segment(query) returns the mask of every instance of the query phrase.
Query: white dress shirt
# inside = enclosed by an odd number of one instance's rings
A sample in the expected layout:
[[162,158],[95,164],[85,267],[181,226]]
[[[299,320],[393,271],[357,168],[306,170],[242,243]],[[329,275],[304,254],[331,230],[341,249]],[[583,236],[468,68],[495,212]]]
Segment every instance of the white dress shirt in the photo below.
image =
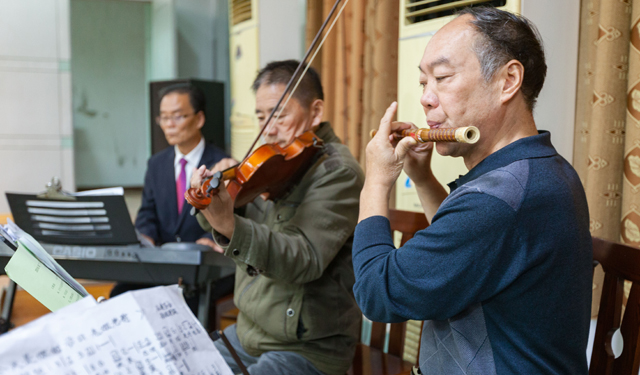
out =
[[199,163],[201,159],[205,149],[205,142],[203,137],[201,139],[197,146],[191,151],[186,155],[182,154],[179,150],[178,145],[174,146],[175,152],[174,167],[175,175],[175,179],[177,182],[181,169],[181,165],[180,161],[183,157],[187,160],[187,164],[185,165],[186,179],[186,188],[189,189],[190,187],[190,181],[192,174],[193,168],[197,168],[201,166],[197,164]]

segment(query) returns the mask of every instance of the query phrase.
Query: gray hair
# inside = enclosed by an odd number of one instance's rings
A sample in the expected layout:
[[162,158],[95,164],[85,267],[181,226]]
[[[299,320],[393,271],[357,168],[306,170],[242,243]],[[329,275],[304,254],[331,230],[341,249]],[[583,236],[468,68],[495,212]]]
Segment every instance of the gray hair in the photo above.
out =
[[480,63],[484,79],[488,82],[492,80],[498,70],[508,62],[515,59],[524,66],[524,75],[521,90],[528,108],[532,111],[535,106],[536,101],[545,81],[547,69],[542,41],[537,28],[525,17],[490,7],[473,7],[466,8],[459,12],[458,16],[468,14],[475,18],[470,23],[474,26],[479,35],[472,47]]

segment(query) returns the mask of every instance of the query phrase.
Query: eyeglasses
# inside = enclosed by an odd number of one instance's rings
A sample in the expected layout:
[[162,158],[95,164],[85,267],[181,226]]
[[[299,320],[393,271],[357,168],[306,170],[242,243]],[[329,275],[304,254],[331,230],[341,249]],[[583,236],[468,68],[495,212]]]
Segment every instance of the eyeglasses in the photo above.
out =
[[185,121],[188,117],[195,115],[193,114],[179,114],[181,115],[167,116],[158,116],[156,119],[156,123],[161,126],[168,124],[171,120],[173,123],[178,125]]

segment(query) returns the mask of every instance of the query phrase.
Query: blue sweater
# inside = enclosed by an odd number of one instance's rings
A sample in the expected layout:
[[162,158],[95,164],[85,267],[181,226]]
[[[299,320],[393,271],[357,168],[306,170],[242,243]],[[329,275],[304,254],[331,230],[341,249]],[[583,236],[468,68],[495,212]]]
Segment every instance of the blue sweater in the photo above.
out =
[[587,201],[576,171],[553,149],[548,132],[512,143],[491,155],[450,185],[451,193],[443,202],[428,228],[420,231],[401,248],[395,250],[387,217],[376,216],[364,220],[356,227],[353,254],[356,282],[354,289],[355,297],[365,316],[375,321],[399,322],[411,319],[424,321],[420,355],[420,367],[423,374],[587,374],[586,350],[590,319],[592,272],[592,250]]

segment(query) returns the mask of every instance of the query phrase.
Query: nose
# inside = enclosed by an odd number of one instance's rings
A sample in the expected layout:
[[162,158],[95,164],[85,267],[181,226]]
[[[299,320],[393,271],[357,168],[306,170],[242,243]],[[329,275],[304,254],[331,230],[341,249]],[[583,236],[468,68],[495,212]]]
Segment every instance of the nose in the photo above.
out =
[[274,119],[273,119],[266,125],[265,134],[266,134],[270,136],[273,136],[277,134],[277,124],[274,123]]
[[435,108],[439,105],[439,101],[437,95],[427,86],[426,86],[420,99],[420,102],[422,106],[423,106],[425,111]]

